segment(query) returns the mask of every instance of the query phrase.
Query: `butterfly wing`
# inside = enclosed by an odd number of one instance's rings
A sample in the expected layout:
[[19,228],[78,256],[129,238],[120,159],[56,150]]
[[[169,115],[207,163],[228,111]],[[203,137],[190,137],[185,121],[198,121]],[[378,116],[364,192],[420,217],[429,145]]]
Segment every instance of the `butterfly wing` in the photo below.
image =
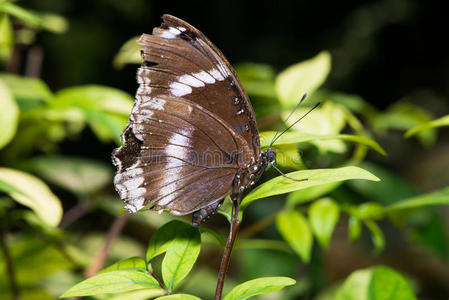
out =
[[126,204],[125,208],[134,212],[147,205],[152,205],[155,210],[167,209],[173,214],[181,215],[191,213],[222,199],[231,192],[233,180],[245,153],[249,153],[249,146],[245,140],[234,132],[226,122],[201,106],[184,98],[163,95],[149,98],[142,98],[139,105],[135,105],[131,114],[129,123],[122,136],[125,145],[115,150],[113,154],[113,159],[118,171],[114,179],[114,183],[119,194]]
[[207,37],[194,27],[181,19],[168,15],[164,15],[162,26],[154,28],[153,35],[143,34],[137,43],[144,46],[142,53],[144,63],[138,72],[138,80],[141,86],[138,92],[147,95],[155,95],[164,94],[183,97],[196,103],[225,120],[236,133],[244,138],[250,146],[256,160],[260,153],[260,147],[259,136],[254,114],[249,99],[244,90],[241,83],[232,67],[221,52],[211,43]]

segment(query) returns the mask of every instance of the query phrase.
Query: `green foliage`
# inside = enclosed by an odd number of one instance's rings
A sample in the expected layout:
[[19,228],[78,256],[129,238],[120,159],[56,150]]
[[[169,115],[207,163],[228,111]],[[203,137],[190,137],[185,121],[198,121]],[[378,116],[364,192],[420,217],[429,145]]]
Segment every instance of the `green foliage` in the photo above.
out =
[[286,286],[289,286],[295,284],[295,280],[287,277],[266,277],[252,280],[240,284],[234,288],[225,296],[223,300],[240,300],[247,299],[256,295],[268,293],[280,290]]
[[3,191],[8,193],[12,198],[21,204],[31,208],[43,221],[52,226],[57,226],[62,216],[62,209],[60,201],[50,190],[46,184],[39,179],[29,174],[19,171],[6,168],[0,168],[0,182],[3,182],[0,186],[4,188]]
[[311,229],[309,224],[307,220],[299,211],[295,210],[286,210],[286,211],[279,213],[277,217],[276,224],[279,231],[283,237],[301,258],[304,262],[309,262],[311,253],[313,238]]
[[295,106],[295,105],[304,93],[311,94],[320,86],[322,85],[330,72],[331,62],[330,53],[323,51],[313,58],[289,67],[277,76],[276,81],[276,91],[280,101],[284,106],[291,107]]
[[379,266],[368,269],[360,270],[351,274],[338,291],[335,300],[388,300],[392,299],[405,300],[412,300],[417,299],[406,279],[399,273],[385,266]]
[[16,132],[17,128],[19,112],[18,107],[11,94],[7,86],[0,80],[0,128],[2,128],[2,132],[0,136],[0,149],[2,148],[12,139]]
[[[251,97],[257,117],[265,131],[260,133],[261,147],[268,148],[277,129],[305,92],[308,100],[286,122],[287,127],[303,116],[319,100],[322,104],[277,140],[273,147],[277,152],[277,164],[287,176],[301,181],[292,181],[269,169],[258,186],[246,195],[241,204],[240,218],[244,223],[234,254],[240,257],[242,275],[229,274],[224,300],[244,299],[277,291],[273,297],[290,300],[306,295],[310,299],[324,283],[322,251],[334,251],[335,229],[347,224],[348,238],[351,242],[363,243],[370,238],[377,255],[388,245],[390,236],[384,233],[386,219],[399,226],[408,224],[406,237],[446,260],[449,256],[443,217],[430,207],[449,204],[449,187],[445,187],[420,195],[414,186],[379,164],[366,162],[390,159],[375,138],[388,136],[391,130],[405,131],[405,137],[415,136],[426,147],[435,145],[437,128],[449,125],[447,116],[435,120],[427,110],[402,99],[381,112],[361,97],[321,88],[331,69],[331,55],[324,51],[313,58],[293,65],[277,75],[273,66],[253,63],[239,64],[236,69],[246,90]],[[216,272],[210,268],[207,256],[221,251],[225,243],[222,233],[207,227],[194,228],[180,220],[146,211],[131,218],[126,233],[131,232],[140,240],[119,237],[110,251],[108,266],[92,277],[82,280],[80,269],[86,267],[105,239],[104,223],[119,214],[120,203],[111,186],[113,169],[103,162],[84,156],[73,156],[60,152],[60,142],[68,141],[82,145],[84,129],[89,128],[97,139],[95,143],[107,145],[111,142],[118,144],[133,104],[133,98],[125,92],[105,86],[89,85],[70,87],[54,92],[40,79],[0,73],[0,119],[2,131],[0,135],[0,158],[6,167],[0,169],[0,223],[14,229],[6,237],[23,299],[86,296],[107,300],[142,299],[209,299],[216,283],[210,276]],[[67,22],[59,16],[28,11],[9,1],[0,1],[0,61],[7,63],[15,42],[31,44],[40,29],[62,34],[67,28]],[[354,272],[341,286],[337,286],[334,299],[417,299],[407,281],[397,272],[387,267],[380,266]],[[63,216],[61,201],[64,207],[79,206],[96,216],[106,213],[106,218],[98,218],[98,226],[81,225],[90,232],[56,228]],[[127,64],[140,62],[140,49],[135,36],[122,46],[112,62],[117,69]],[[146,238],[152,232],[145,258],[134,256],[142,252],[141,238]],[[218,211],[230,220],[231,211],[229,197]],[[45,243],[15,231],[19,228],[45,238]],[[0,293],[10,296],[9,286],[1,283]],[[1,251],[0,270],[6,270],[6,259]],[[307,277],[298,265],[299,261],[308,264]],[[0,272],[1,282],[8,282],[7,272]],[[24,26],[14,32],[11,20]],[[314,236],[321,248],[314,248]]]

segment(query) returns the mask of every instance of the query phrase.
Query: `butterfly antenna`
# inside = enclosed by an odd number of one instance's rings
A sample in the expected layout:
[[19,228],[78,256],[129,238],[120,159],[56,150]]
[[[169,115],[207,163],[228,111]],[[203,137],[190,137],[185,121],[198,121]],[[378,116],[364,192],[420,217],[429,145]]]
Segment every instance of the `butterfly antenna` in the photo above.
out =
[[273,164],[270,163],[271,166],[275,169],[284,177],[297,182],[309,180],[307,178],[303,179],[296,179],[288,176],[284,173],[277,167]]
[[307,95],[307,93],[305,93],[302,97],[301,99],[295,107],[290,113],[288,116],[281,125],[276,132],[276,133],[273,138],[270,144],[269,148],[271,148],[271,147],[273,143],[276,138],[277,135],[282,128],[286,123],[291,116],[305,99]]
[[278,136],[275,136],[270,144],[270,148],[272,144],[287,131],[304,118],[317,107],[319,106],[321,102],[318,102],[308,111],[291,125],[280,133]]

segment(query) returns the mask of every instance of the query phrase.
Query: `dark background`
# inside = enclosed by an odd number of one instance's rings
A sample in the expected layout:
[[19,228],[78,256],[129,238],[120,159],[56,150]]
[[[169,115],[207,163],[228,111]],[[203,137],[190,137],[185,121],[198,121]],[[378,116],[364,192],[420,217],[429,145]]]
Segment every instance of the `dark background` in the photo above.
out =
[[53,90],[72,85],[98,83],[116,87],[134,93],[136,86],[134,75],[136,66],[132,65],[122,70],[114,70],[111,62],[121,45],[130,38],[144,32],[150,33],[153,27],[159,26],[161,14],[168,13],[186,20],[204,32],[223,52],[233,64],[250,61],[270,64],[280,71],[285,67],[313,56],[322,50],[331,50],[333,62],[333,69],[325,87],[357,94],[381,109],[405,96],[418,98],[414,101],[434,103],[437,114],[442,102],[434,99],[448,98],[449,64],[447,37],[449,22],[444,1],[406,0],[360,1],[218,1],[81,0],[75,1],[53,0],[23,0],[20,5],[38,10],[55,12],[67,17],[70,23],[70,30],[65,34],[60,36],[49,33],[40,33],[38,42],[46,49],[43,73],[44,80],[53,83]]

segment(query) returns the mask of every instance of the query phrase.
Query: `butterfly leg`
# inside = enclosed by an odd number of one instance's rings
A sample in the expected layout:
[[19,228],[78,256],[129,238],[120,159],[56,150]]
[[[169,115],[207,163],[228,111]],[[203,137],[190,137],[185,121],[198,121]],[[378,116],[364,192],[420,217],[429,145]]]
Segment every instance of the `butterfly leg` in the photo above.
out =
[[219,207],[220,207],[224,200],[225,199],[221,199],[221,200],[215,202],[199,210],[194,212],[192,215],[192,225],[196,227],[197,226],[198,226],[205,221],[216,212]]

